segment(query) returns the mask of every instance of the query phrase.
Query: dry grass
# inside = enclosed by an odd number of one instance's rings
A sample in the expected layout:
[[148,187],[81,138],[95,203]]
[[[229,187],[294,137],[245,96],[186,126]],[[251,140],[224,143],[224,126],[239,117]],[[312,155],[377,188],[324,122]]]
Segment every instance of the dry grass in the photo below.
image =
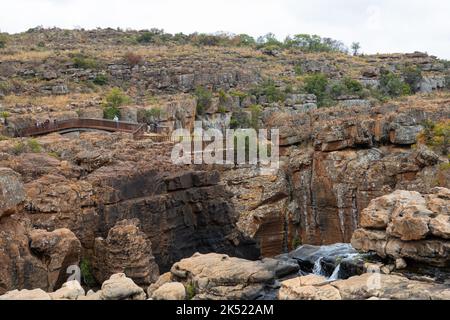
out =
[[16,52],[13,52],[15,53],[8,52],[4,54],[0,54],[0,61],[39,61],[44,60],[50,57],[55,55],[55,51],[20,51]]
[[36,97],[11,95],[5,96],[1,103],[6,107],[13,107],[17,105],[47,106],[59,109],[65,108],[68,105],[73,102],[77,102],[88,101],[98,97],[98,94],[68,94],[70,95],[48,96],[40,96]]

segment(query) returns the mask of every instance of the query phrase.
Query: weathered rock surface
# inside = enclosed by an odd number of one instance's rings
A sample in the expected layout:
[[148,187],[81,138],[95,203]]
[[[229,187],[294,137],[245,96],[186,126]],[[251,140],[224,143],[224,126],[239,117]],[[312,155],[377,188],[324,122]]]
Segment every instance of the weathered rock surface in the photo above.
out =
[[148,285],[156,280],[159,276],[159,269],[152,254],[151,243],[147,236],[139,229],[139,222],[137,219],[120,221],[112,228],[109,230],[107,239],[97,238],[94,245],[94,255],[93,267],[94,275],[99,283],[101,283],[108,279],[111,275],[118,273],[124,273],[136,283],[139,285]]
[[287,250],[287,246],[285,234],[285,224],[288,218],[288,185],[283,173],[280,171],[278,175],[261,175],[259,170],[254,168],[243,168],[234,170],[225,170],[222,174],[221,184],[225,185],[225,188],[233,194],[232,201],[236,210],[239,214],[238,228],[245,234],[258,241],[261,249],[261,254],[268,257],[276,255]]
[[233,258],[225,255],[210,253],[212,254],[196,254],[190,258],[184,259],[177,263],[175,263],[171,269],[172,278],[177,281],[185,284],[189,284],[193,286],[195,293],[194,299],[237,299],[250,300],[255,299],[264,295],[264,290],[272,285],[276,276],[262,261],[250,261],[237,258]]
[[85,296],[85,291],[81,286],[79,282],[75,280],[69,281],[63,284],[62,287],[54,292],[47,293],[41,289],[27,290],[28,289],[10,291],[3,295],[0,295],[0,300],[146,300],[146,295],[142,288],[138,286],[129,278],[128,278],[123,274],[113,274],[108,280],[103,283],[101,290],[95,292],[90,289]]
[[51,232],[44,230],[32,230],[29,235],[30,241],[30,248],[41,260],[45,261],[47,268],[49,290],[54,290],[63,284],[67,277],[67,269],[69,266],[78,265],[80,260],[81,252],[81,245],[74,233],[67,229],[58,229]]
[[52,293],[50,293],[50,297],[54,300],[76,300],[80,297],[84,296],[85,295],[85,291],[81,286],[79,282],[75,280],[73,280],[63,284],[61,288]]
[[436,284],[411,280],[402,276],[371,273],[367,273],[359,276],[352,277],[346,280],[340,280],[328,283],[324,277],[312,276],[307,276],[293,279],[282,282],[278,297],[283,300],[298,300],[302,299],[313,300],[363,300],[376,298],[379,299],[404,300],[408,299],[427,300],[446,300],[450,299],[450,287],[445,285]]
[[374,251],[382,257],[401,258],[409,259],[437,266],[448,266],[450,259],[450,244],[448,231],[450,227],[448,211],[450,206],[450,190],[443,188],[431,189],[429,195],[423,196],[418,192],[399,191],[373,200],[367,208],[361,212],[361,229],[356,230],[352,238],[352,245],[357,249],[364,251]]
[[111,276],[109,280],[105,281],[102,285],[101,289],[100,298],[102,300],[146,300],[146,295],[143,289],[135,284],[131,279],[126,277],[125,274],[116,274]]
[[[4,276],[0,288],[3,292],[17,288],[42,288],[46,290],[56,290],[64,282],[58,275],[66,265],[59,266],[55,256],[45,261],[54,248],[47,247],[38,239],[50,237],[54,243],[58,242],[55,229],[70,229],[79,241],[83,250],[84,259],[102,271],[96,273],[100,283],[112,273],[123,272],[140,284],[148,284],[157,276],[156,263],[163,272],[169,270],[173,263],[198,252],[221,252],[257,260],[260,254],[255,242],[245,236],[235,227],[238,217],[229,199],[231,195],[218,183],[221,176],[215,171],[195,171],[187,167],[173,166],[169,158],[171,144],[156,144],[150,140],[135,141],[123,134],[113,134],[85,133],[76,138],[62,137],[56,134],[40,138],[42,153],[25,153],[17,155],[12,152],[14,143],[0,143],[0,150],[6,152],[0,163],[16,168],[24,180],[25,198],[22,205],[14,204],[17,218],[1,217],[0,222],[0,237],[5,249],[0,271]],[[139,219],[139,229],[135,226],[116,225],[119,221]],[[30,241],[27,235],[34,229],[48,230],[48,234],[33,233],[34,241]],[[21,262],[17,244],[20,248],[27,265]],[[58,157],[46,156],[43,150],[59,155]],[[129,231],[135,235],[133,239],[125,234]],[[51,263],[48,271],[53,275],[47,275],[47,263]],[[60,251],[62,262],[67,257]],[[30,277],[28,270],[36,269]]]
[[164,284],[156,290],[153,293],[151,297],[154,300],[185,300],[186,296],[186,290],[183,284],[182,284],[178,282],[170,282]]
[[24,289],[19,291],[19,290],[10,291],[5,294],[0,296],[0,300],[52,300],[49,294],[44,291],[41,289],[34,289],[32,290]]
[[19,174],[8,168],[0,168],[0,218],[3,216],[10,215],[16,212],[16,206],[25,200],[25,194],[24,187]]

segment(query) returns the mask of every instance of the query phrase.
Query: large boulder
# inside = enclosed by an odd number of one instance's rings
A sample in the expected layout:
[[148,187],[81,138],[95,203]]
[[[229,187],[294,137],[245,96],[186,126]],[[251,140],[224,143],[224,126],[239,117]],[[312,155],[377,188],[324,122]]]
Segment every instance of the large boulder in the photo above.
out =
[[69,266],[78,265],[80,260],[81,250],[81,244],[73,232],[67,229],[59,229],[49,232],[45,230],[38,229],[31,231],[29,236],[30,240],[30,247],[36,255],[46,262],[48,275],[48,288],[50,292],[61,286],[65,281],[67,277],[67,269]]
[[44,291],[41,289],[34,289],[32,290],[24,289],[22,290],[16,290],[10,291],[5,294],[0,296],[0,300],[52,300],[52,299],[49,294]]
[[450,259],[450,217],[449,211],[450,203],[450,190],[443,188],[433,188],[428,195],[422,196],[419,192],[397,191],[391,194],[372,200],[368,207],[362,211],[360,221],[361,228],[355,231],[352,238],[352,244],[355,248],[366,252],[373,251],[382,257],[405,258],[438,266],[448,266]]
[[115,226],[111,228],[106,239],[100,238],[96,238],[94,246],[94,260],[93,264],[94,270],[94,275],[99,283],[106,280],[112,275],[116,273],[124,273],[139,285],[148,285],[158,279],[159,273],[159,269],[152,254],[151,243],[147,236],[139,229],[139,220],[134,219],[132,220],[124,220],[117,222]]
[[151,298],[155,300],[184,300],[186,297],[186,291],[184,285],[178,282],[169,282],[171,283],[166,283],[153,292]]
[[16,210],[17,205],[24,201],[25,197],[24,185],[22,183],[20,175],[11,169],[7,168],[0,168],[0,217],[13,214]]
[[62,287],[54,292],[49,294],[52,299],[55,300],[76,300],[80,297],[83,297],[85,294],[85,292],[78,281],[74,280],[64,283]]
[[109,280],[106,281],[102,284],[101,291],[99,294],[100,300],[146,300],[146,295],[143,289],[137,285],[129,278],[127,278],[125,274],[119,273],[111,276]]
[[450,299],[450,288],[446,285],[412,280],[398,275],[388,275],[376,273],[367,273],[359,276],[355,276],[345,280],[340,280],[332,282],[327,282],[325,278],[313,275],[301,277],[283,281],[277,298],[284,300],[355,300],[378,299],[407,300],[405,299],[432,300],[446,300]]
[[192,286],[192,290],[195,295],[195,299],[207,300],[212,299],[217,299],[252,300],[263,296],[266,289],[274,283],[275,277],[274,273],[262,261],[251,261],[230,257],[226,255],[213,253],[207,254],[197,254],[190,258],[184,259],[174,264],[171,270],[174,280]]
[[307,276],[299,277],[284,281],[281,283],[281,287],[278,294],[278,298],[281,300],[342,300],[339,291],[334,287],[328,284],[326,278],[321,276],[313,275],[309,275]]

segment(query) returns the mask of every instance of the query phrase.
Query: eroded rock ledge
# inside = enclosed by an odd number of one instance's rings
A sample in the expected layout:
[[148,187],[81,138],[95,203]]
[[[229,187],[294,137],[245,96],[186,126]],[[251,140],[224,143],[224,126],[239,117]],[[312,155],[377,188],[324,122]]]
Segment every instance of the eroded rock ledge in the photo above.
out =
[[368,207],[362,211],[360,223],[362,228],[356,230],[352,238],[352,245],[357,249],[364,251],[375,251],[380,257],[403,258],[441,267],[449,266],[450,259],[450,190],[445,188],[434,188],[427,194],[423,195],[417,192],[399,190],[371,201]]

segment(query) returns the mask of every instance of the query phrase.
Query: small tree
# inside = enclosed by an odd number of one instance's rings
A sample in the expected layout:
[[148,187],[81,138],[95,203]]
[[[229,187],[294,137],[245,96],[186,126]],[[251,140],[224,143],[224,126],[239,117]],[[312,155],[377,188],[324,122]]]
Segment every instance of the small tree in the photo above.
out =
[[129,66],[133,67],[142,63],[143,59],[142,56],[139,55],[132,52],[129,52],[124,55],[124,58],[126,62]]
[[8,125],[8,121],[6,120],[10,117],[10,113],[6,111],[2,111],[1,113],[0,111],[0,117],[4,119],[4,122],[5,126]]
[[403,95],[407,95],[411,93],[411,89],[409,85],[402,80],[401,77],[391,72],[382,72],[380,79],[380,89],[383,94],[392,97],[398,97]]
[[197,106],[196,110],[198,115],[203,115],[207,108],[211,105],[212,97],[213,96],[211,91],[201,86],[197,87],[194,94],[197,98]]
[[359,50],[361,49],[361,46],[359,42],[353,42],[351,46],[352,52],[353,50],[353,55],[356,56],[359,54]]
[[424,144],[443,155],[447,156],[450,152],[450,120],[435,123],[429,120],[422,123],[423,128],[424,128],[418,137],[418,144]]
[[408,84],[411,89],[412,93],[416,93],[418,90],[421,82],[423,78],[422,73],[420,68],[416,66],[410,66],[405,68],[402,72],[402,75],[404,80],[406,84]]
[[104,118],[107,119],[112,119],[116,116],[118,117],[120,116],[120,112],[119,107],[126,104],[131,102],[131,98],[126,95],[120,88],[114,88],[109,91],[105,98],[105,101],[103,102],[104,112]]
[[319,107],[320,106],[325,106],[326,104],[327,98],[329,98],[327,92],[328,83],[328,79],[326,75],[319,73],[317,74],[311,75],[305,78],[305,84],[304,88],[307,93],[316,95]]

